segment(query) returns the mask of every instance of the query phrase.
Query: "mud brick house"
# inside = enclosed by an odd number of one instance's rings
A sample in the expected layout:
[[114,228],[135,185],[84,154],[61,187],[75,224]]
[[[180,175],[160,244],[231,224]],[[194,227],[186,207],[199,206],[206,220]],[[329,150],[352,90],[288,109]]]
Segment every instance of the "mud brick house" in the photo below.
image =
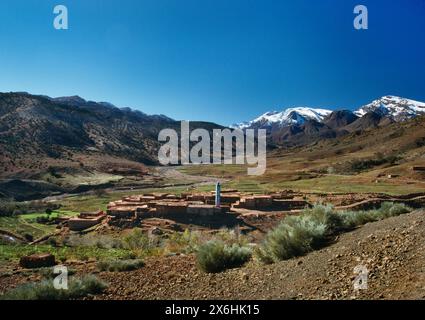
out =
[[82,213],[77,217],[71,218],[67,221],[67,225],[71,231],[81,231],[97,225],[99,224],[106,218],[106,214],[102,211],[98,212],[86,212]]

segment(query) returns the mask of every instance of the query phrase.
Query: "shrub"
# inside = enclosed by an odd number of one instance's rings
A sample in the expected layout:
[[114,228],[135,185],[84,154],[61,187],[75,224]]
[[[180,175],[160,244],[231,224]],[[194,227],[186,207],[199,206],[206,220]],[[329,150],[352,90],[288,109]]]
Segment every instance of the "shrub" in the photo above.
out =
[[133,250],[136,249],[148,249],[150,245],[150,241],[148,236],[140,229],[134,229],[134,230],[123,238],[123,244],[125,248]]
[[25,232],[24,237],[28,242],[33,242],[34,240],[34,236],[28,233],[26,233]]
[[[54,268],[50,267],[43,267],[45,268],[34,269],[34,272],[36,272],[40,274],[45,279],[53,279],[59,275],[55,273],[54,272]],[[68,268],[67,273],[68,271],[68,276],[71,276],[75,274],[76,272],[76,270],[71,268]]]
[[235,244],[231,245],[227,245],[223,242],[218,240],[211,240],[200,246],[196,254],[198,265],[203,271],[210,273],[217,273],[227,269],[239,267],[248,262],[252,255],[251,249]]
[[406,205],[401,203],[396,203],[386,202],[382,204],[380,209],[379,210],[379,215],[381,219],[391,217],[398,216],[402,214],[408,213],[412,211],[412,209],[407,206]]
[[300,216],[291,216],[287,217],[273,230],[267,234],[263,244],[256,251],[257,258],[264,263],[272,263],[277,261],[289,259],[298,256],[303,255],[315,249],[319,248],[325,244],[328,236],[340,230],[343,226],[342,218],[336,214],[331,206],[315,205],[313,208],[304,210]]
[[31,283],[25,284],[14,289],[1,296],[0,299],[5,300],[65,300],[81,298],[91,294],[98,294],[103,292],[107,287],[107,285],[93,275],[88,275],[80,279],[76,278],[71,278],[68,284],[68,290],[61,290],[55,289],[51,280],[45,280],[41,282]]
[[161,242],[159,238],[151,238],[140,229],[134,229],[131,233],[124,237],[123,242],[123,248],[130,250],[137,256],[143,256],[157,254],[161,252]]
[[343,222],[344,227],[348,229],[354,228],[358,226],[363,225],[367,223],[377,221],[377,217],[376,212],[378,212],[374,210],[372,211],[348,211],[340,212],[339,215],[341,218]]
[[144,266],[144,262],[139,259],[135,259],[137,260],[116,260],[102,261],[98,263],[98,267],[100,271],[119,272],[136,270],[141,268]]
[[187,229],[183,232],[176,232],[170,235],[166,242],[165,247],[166,247],[166,251],[174,253],[176,252],[180,252],[188,254],[191,253],[196,252],[198,248],[201,241],[201,233]]
[[58,245],[58,243],[56,239],[54,238],[50,238],[45,242],[48,244],[53,247],[57,247]]
[[75,247],[95,247],[101,249],[123,248],[122,242],[118,239],[107,235],[99,235],[87,234],[85,235],[71,235],[64,239],[63,244],[68,246]]
[[302,219],[307,220],[311,222],[311,224],[318,225],[325,225],[325,234],[329,235],[339,230],[342,226],[342,221],[341,217],[336,214],[333,207],[330,205],[326,205],[317,204],[312,208],[308,208],[303,211],[300,217]]
[[46,216],[40,216],[35,219],[37,223],[42,224],[49,224],[54,223],[55,219],[50,217],[49,215],[44,215]]
[[378,221],[383,219],[396,216],[410,212],[412,209],[405,205],[400,203],[384,202],[379,209],[366,211],[349,211],[337,213],[343,222],[343,226],[346,228],[353,228],[357,226],[363,225],[367,223],[372,222]]
[[256,253],[258,259],[264,263],[271,263],[282,260],[290,259],[290,258],[302,255],[318,247],[323,243],[327,230],[327,225],[310,217],[304,216],[295,217],[294,216],[285,218],[278,227],[271,231],[267,234],[264,242],[261,247],[257,248]]
[[69,291],[69,298],[77,298],[89,295],[90,294],[99,294],[103,292],[107,288],[107,284],[97,278],[93,275],[87,275],[80,279],[76,279],[70,282]]
[[108,194],[106,190],[104,189],[95,189],[93,192],[96,197],[101,198],[106,197]]
[[242,234],[239,226],[236,226],[236,227],[232,229],[224,228],[220,229],[215,235],[214,237],[219,240],[220,240],[229,245],[238,244],[236,245],[245,246],[249,243],[247,237]]
[[367,211],[357,211],[335,212],[331,206],[316,205],[311,209],[306,209],[298,216],[291,216],[287,217],[274,229],[267,234],[264,241],[261,246],[256,249],[255,253],[257,258],[264,263],[272,263],[303,255],[313,250],[320,248],[327,242],[328,236],[339,232],[343,229],[348,229],[371,222],[406,213],[412,210],[403,204],[383,203],[380,209]]

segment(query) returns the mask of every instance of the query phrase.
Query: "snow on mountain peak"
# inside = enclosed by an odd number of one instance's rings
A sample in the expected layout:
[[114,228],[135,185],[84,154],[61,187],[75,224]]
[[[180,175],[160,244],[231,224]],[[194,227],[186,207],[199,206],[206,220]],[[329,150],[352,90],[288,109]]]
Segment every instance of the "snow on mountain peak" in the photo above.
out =
[[276,111],[268,112],[251,121],[238,124],[231,126],[234,128],[244,129],[252,127],[259,127],[284,126],[288,126],[296,124],[302,124],[308,120],[314,120],[320,122],[328,115],[332,112],[331,110],[321,109],[317,109],[305,107],[298,107],[294,108],[289,108],[285,110],[280,112]]
[[[332,110],[303,107],[287,108],[281,112],[277,111],[268,112],[253,120],[230,126],[233,128],[245,129],[250,128],[259,128],[284,127],[294,125],[302,125],[308,120],[314,120],[318,122],[323,122],[324,118],[331,114]],[[375,112],[392,119],[395,121],[404,121],[425,113],[425,103],[396,96],[389,95],[383,97],[363,106],[353,113],[358,116],[362,117],[369,112]]]
[[412,100],[395,96],[385,96],[381,98],[376,100],[375,100],[369,104],[365,105],[355,112],[355,114],[361,117],[367,113],[373,111],[390,117],[397,121],[405,120],[416,116],[420,114],[425,113],[425,103]]

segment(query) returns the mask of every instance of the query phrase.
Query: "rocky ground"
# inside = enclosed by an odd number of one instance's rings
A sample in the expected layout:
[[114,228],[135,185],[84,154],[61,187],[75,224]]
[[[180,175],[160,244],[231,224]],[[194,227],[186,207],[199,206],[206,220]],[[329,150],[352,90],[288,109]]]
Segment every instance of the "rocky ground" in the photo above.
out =
[[[94,273],[109,284],[108,290],[103,294],[91,298],[96,299],[265,299],[425,299],[425,211],[416,211],[412,213],[368,224],[351,232],[340,235],[331,245],[302,257],[266,266],[252,262],[242,268],[230,270],[219,274],[208,274],[198,271],[194,255],[181,255],[146,259],[146,266],[139,270],[128,272],[97,272],[95,262],[80,263],[71,266],[79,274]],[[38,280],[39,276],[35,274],[16,273],[16,274],[0,276],[0,293],[21,283]],[[354,283],[357,276],[354,269],[358,266],[366,267],[368,272],[367,289],[354,291]]]
[[[366,225],[352,232],[340,235],[331,246],[299,258],[267,266],[262,266],[252,263],[244,268],[231,270],[220,274],[208,275],[197,270],[194,256],[177,256],[147,261],[146,267],[137,271],[125,273],[99,273],[100,277],[110,283],[108,291],[95,299],[425,299],[425,211],[417,211],[413,213]],[[354,291],[353,283],[356,279],[355,266],[365,266],[368,271],[368,289]]]

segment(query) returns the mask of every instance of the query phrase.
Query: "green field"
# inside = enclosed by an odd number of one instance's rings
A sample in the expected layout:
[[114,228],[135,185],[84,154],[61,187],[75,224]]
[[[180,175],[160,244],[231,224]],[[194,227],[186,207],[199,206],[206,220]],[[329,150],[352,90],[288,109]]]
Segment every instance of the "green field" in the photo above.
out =
[[[24,237],[26,235],[31,235],[35,239],[39,238],[52,233],[56,230],[56,225],[50,225],[42,223],[37,223],[37,218],[44,217],[49,217],[46,213],[33,213],[27,214],[7,217],[0,217],[0,229],[2,229]],[[77,212],[62,210],[57,211],[53,211],[50,218],[55,218],[61,216],[74,216],[78,214]]]
[[189,175],[203,175],[221,178],[226,177],[228,181],[223,184],[224,188],[232,189],[236,189],[242,192],[260,193],[277,191],[287,189],[304,192],[352,193],[383,193],[391,195],[400,195],[423,192],[425,185],[424,181],[414,181],[377,179],[367,175],[349,175],[327,174],[312,174],[307,172],[286,170],[281,170],[272,165],[263,176],[248,176],[245,169],[241,169],[241,166],[230,165],[221,167],[204,165],[205,166],[186,166],[180,170]]

